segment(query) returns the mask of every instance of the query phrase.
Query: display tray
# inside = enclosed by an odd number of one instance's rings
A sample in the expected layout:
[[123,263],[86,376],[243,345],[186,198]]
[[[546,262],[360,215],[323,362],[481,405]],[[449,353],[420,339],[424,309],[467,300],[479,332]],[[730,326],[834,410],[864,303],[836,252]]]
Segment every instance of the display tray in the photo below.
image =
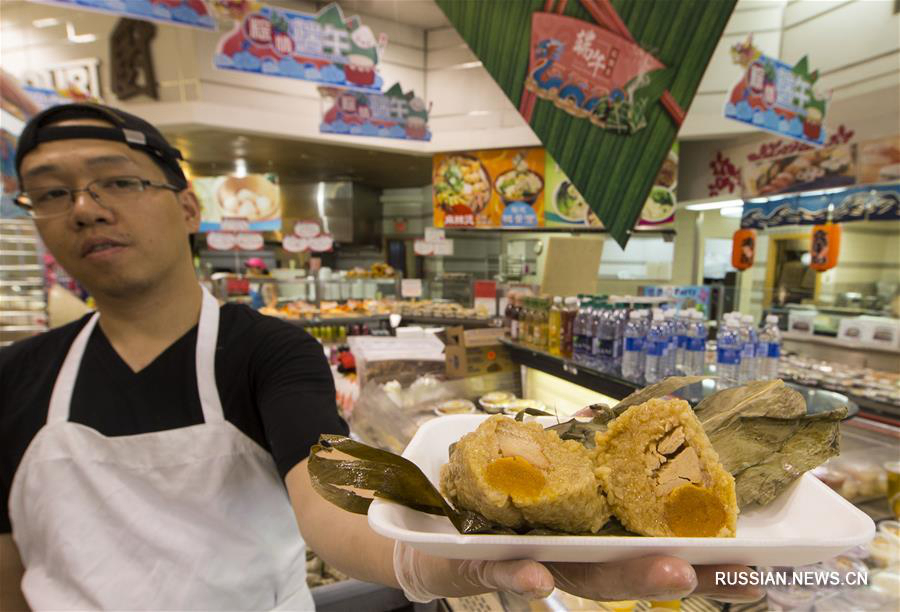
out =
[[[447,518],[430,515],[379,499],[373,501],[368,514],[369,525],[379,534],[403,542],[432,555],[462,559],[506,560],[528,558],[540,561],[578,562],[608,562],[655,554],[675,555],[693,564],[739,563],[751,565],[798,566],[820,562],[869,541],[876,531],[872,519],[846,501],[808,472],[797,480],[774,501],[765,507],[749,509],[739,515],[736,538],[694,538],[672,537],[465,535],[458,533]],[[440,467],[448,461],[448,446],[477,427],[487,417],[480,415],[455,415],[435,418],[421,426],[402,455],[416,464],[434,484],[438,485]],[[555,424],[555,419],[542,417],[538,420],[545,425]]]

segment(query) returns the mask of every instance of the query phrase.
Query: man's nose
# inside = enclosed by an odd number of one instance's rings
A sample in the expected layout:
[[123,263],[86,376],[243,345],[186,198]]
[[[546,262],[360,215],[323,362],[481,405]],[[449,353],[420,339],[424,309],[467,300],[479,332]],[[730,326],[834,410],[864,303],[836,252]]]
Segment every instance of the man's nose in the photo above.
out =
[[114,219],[111,211],[97,201],[87,189],[77,191],[72,194],[73,202],[72,217],[77,225],[89,225],[97,223],[109,223]]

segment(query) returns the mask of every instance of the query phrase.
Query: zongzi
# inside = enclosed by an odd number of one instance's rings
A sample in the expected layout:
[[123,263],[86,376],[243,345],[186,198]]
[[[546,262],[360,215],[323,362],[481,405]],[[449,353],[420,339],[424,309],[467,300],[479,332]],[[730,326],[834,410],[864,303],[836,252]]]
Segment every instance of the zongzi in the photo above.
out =
[[615,515],[628,530],[648,536],[733,537],[735,533],[738,508],[736,503],[734,479],[721,465],[717,455],[688,403],[682,400],[653,399],[630,407],[608,424],[607,430],[596,434],[595,471]]
[[486,420],[474,431],[464,436],[451,448],[449,460],[441,469],[440,482],[442,492],[457,507],[476,512],[504,526],[516,529],[531,528],[544,528],[573,533],[597,532],[607,523],[610,511],[594,473],[590,453],[578,442],[561,440],[555,432],[544,430],[538,423],[523,423],[504,416],[496,415]]

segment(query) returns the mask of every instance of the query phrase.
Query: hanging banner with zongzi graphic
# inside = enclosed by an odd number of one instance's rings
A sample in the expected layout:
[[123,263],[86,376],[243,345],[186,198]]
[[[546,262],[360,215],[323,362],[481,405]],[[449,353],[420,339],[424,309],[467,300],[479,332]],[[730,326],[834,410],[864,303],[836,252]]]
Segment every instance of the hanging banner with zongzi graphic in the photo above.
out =
[[384,93],[369,92],[336,87],[318,87],[324,106],[320,132],[329,133],[428,141],[432,138],[428,126],[429,109],[424,100],[416,96],[413,91],[404,92],[398,82]]
[[205,0],[31,0],[39,3],[105,13],[135,19],[153,21],[171,25],[185,26],[209,30],[216,30],[216,23]]
[[621,246],[626,243],[651,192],[656,177],[666,159],[711,56],[737,0],[680,0],[676,2],[633,2],[625,0],[522,0],[515,2],[459,2],[455,0],[435,0],[484,67],[517,108],[596,217]]
[[725,117],[771,132],[817,146],[822,146],[827,138],[824,124],[828,98],[813,87],[818,79],[818,71],[809,72],[808,61],[805,56],[794,66],[762,54],[752,43],[752,35],[746,42],[735,45],[732,49],[733,60],[744,69],[744,76],[734,87],[725,109]]
[[217,68],[270,75],[379,91],[383,81],[377,73],[377,65],[388,40],[383,34],[377,39],[369,26],[363,25],[358,17],[345,18],[338,4],[329,4],[317,13],[312,14],[273,7],[250,1],[236,3],[229,0],[213,0],[220,15],[235,19],[234,29],[220,40],[213,62]]

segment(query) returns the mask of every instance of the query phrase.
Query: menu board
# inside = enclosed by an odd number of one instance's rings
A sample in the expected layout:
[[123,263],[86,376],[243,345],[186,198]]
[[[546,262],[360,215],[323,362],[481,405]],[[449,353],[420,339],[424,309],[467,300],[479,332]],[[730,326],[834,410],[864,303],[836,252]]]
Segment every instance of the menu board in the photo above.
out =
[[433,202],[435,227],[486,228],[525,228],[544,227],[544,191],[545,151],[540,148],[520,148],[438,154],[433,157]]
[[277,175],[271,174],[253,174],[242,177],[200,177],[192,179],[192,187],[201,205],[201,232],[220,230],[223,218],[232,217],[243,218],[249,220],[249,229],[256,231],[272,231],[281,229],[281,203]]
[[[574,229],[585,228],[603,229],[603,225],[578,191],[548,152],[546,156],[545,227]],[[650,194],[645,203],[637,225],[638,229],[657,229],[671,225],[674,221],[678,167],[678,144],[676,143],[658,173]]]

